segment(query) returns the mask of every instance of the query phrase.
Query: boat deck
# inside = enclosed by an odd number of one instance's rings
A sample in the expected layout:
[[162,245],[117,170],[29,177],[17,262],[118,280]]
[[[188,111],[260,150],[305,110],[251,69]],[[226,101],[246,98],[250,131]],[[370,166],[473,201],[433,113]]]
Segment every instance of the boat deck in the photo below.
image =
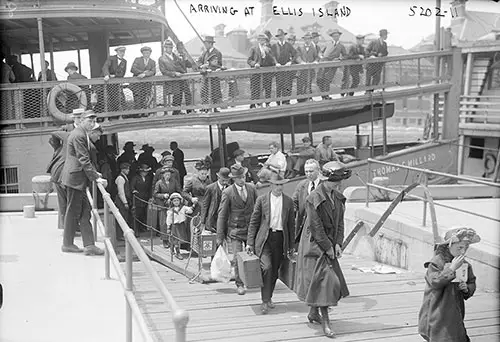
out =
[[[188,341],[294,341],[325,341],[320,325],[307,323],[308,308],[298,300],[295,294],[278,280],[273,300],[277,307],[267,315],[260,315],[260,289],[249,289],[244,297],[236,294],[234,283],[190,283],[185,276],[158,264],[154,264],[165,284],[180,306],[188,310],[190,317],[188,328]],[[372,268],[377,263],[349,255],[345,255],[341,263],[351,294],[330,311],[330,315],[334,329],[338,335],[335,341],[422,341],[417,333],[418,317],[424,286],[423,273],[403,272],[396,274],[382,274],[364,273],[355,268]],[[157,341],[172,341],[175,334],[171,313],[141,267],[135,267],[134,284],[139,304]],[[466,326],[473,341],[497,341],[500,335],[500,312],[498,304],[499,293],[478,293],[466,304]]]

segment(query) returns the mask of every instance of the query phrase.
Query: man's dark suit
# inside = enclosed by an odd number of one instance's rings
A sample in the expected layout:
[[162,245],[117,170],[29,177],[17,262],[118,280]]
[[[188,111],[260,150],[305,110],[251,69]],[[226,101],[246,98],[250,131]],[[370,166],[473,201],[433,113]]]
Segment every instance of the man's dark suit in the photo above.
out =
[[200,215],[201,219],[201,223],[205,225],[206,229],[207,229],[215,233],[217,230],[217,224],[218,212],[222,195],[222,191],[218,181],[207,186],[205,194],[202,200],[201,211]]
[[[251,95],[251,100],[255,100],[261,98],[262,87],[265,93],[265,98],[271,98],[273,73],[260,73],[251,75],[250,79]],[[258,45],[251,48],[247,62],[250,67],[254,68],[257,63],[262,67],[266,67],[275,66],[276,62],[274,57],[270,51],[263,57],[260,49]]]
[[[221,201],[219,208],[217,223],[217,241],[223,241],[228,237],[231,241],[234,255],[239,252],[243,251],[244,245],[247,239],[249,223],[257,196],[256,188],[251,184],[247,183],[245,185],[247,196],[245,203],[234,184],[223,191]],[[238,265],[234,256],[232,263],[235,270],[235,282],[238,287],[244,286],[238,272]]]
[[302,229],[304,224],[306,199],[309,194],[309,190],[311,182],[307,178],[298,184],[292,196],[293,200],[294,209],[296,214],[295,225],[295,243],[298,244],[300,240]]
[[[208,104],[210,99],[212,104],[216,104],[222,102],[222,95],[221,88],[220,79],[216,77],[211,77],[209,78],[205,77],[203,83],[201,91],[202,103]],[[218,50],[216,48],[212,48],[210,52],[207,50],[200,56],[197,62],[199,66],[206,64],[208,64],[208,69],[214,71],[222,67],[222,53]]]
[[282,194],[282,204],[281,213],[282,231],[273,231],[270,226],[271,224],[271,196],[271,192],[258,197],[251,217],[248,233],[247,244],[254,250],[256,255],[260,258],[263,281],[263,286],[261,290],[262,301],[267,303],[271,300],[275,285],[279,275],[279,269],[283,261],[287,256],[287,252],[293,247],[294,237],[294,209],[292,199],[284,194]]
[[[306,70],[300,71],[298,75],[297,86],[297,95],[312,94],[312,82],[315,76],[315,70],[311,68],[310,70]],[[306,46],[302,46],[298,47],[297,52],[297,60],[299,64],[305,63],[309,63],[318,62],[319,58],[318,49],[317,50],[313,44]],[[299,99],[298,102],[303,102],[308,99]]]
[[75,231],[79,226],[81,231],[84,247],[94,245],[94,238],[91,223],[90,225],[91,211],[91,205],[88,200],[85,191],[91,181],[95,181],[100,176],[91,160],[90,151],[90,140],[85,130],[81,127],[77,127],[71,133],[68,138],[66,158],[61,177],[61,181],[67,190],[67,208],[65,218],[65,223],[63,243],[64,246],[73,246]]
[[182,150],[178,148],[172,151],[172,155],[174,158],[174,165],[176,165],[179,172],[180,182],[181,188],[185,187],[184,186],[184,177],[185,177],[187,173],[184,162],[184,154]]
[[[188,106],[192,104],[192,97],[190,88],[187,80],[177,80],[173,81],[167,81],[164,85],[164,100],[168,94],[173,94],[172,105],[175,106],[181,106],[183,95],[185,99],[185,104]],[[159,58],[158,63],[160,71],[163,75],[176,78],[176,72],[183,74],[187,72],[187,68],[192,66],[188,60],[181,58],[172,52],[172,58],[165,54]],[[180,113],[180,110],[175,110],[174,114]]]
[[53,156],[47,168],[46,172],[51,174],[51,180],[55,187],[58,199],[58,229],[64,229],[64,218],[66,213],[67,203],[67,196],[65,187],[61,183],[61,176],[67,152],[67,141],[69,136],[69,132],[57,131],[52,133],[49,142],[54,150]]
[[150,173],[143,178],[140,174],[133,177],[130,183],[130,188],[133,196],[135,196],[133,203],[136,207],[133,207],[133,212],[135,223],[138,228],[146,229],[147,219],[147,215],[148,201],[152,195],[152,177]]
[[[136,109],[143,109],[147,108],[147,99],[151,94],[152,86],[151,82],[143,82],[139,83],[135,83],[130,85],[131,91],[132,89]],[[136,77],[141,74],[145,72],[146,77],[154,76],[156,72],[156,65],[155,61],[149,58],[147,65],[146,65],[143,57],[139,57],[134,60],[131,69],[131,71],[134,77]]]
[[[122,89],[122,84],[107,84],[107,99],[104,98],[104,91],[99,91],[103,94],[100,94],[101,102],[104,103],[103,100],[107,100],[108,106],[107,111],[118,111],[124,108],[125,98]],[[123,78],[126,72],[127,63],[128,62],[124,59],[119,60],[118,56],[110,56],[105,62],[102,68],[102,76],[115,76],[115,78]],[[102,108],[103,104],[98,104],[99,111],[105,110]]]
[[[271,50],[276,60],[276,64],[283,66],[290,62],[293,63],[295,60],[297,52],[290,43],[284,41],[282,45],[278,42],[272,45]],[[287,97],[291,96],[292,92],[293,82],[293,77],[296,72],[285,71],[281,71],[276,74],[276,97]],[[289,103],[291,100],[286,100],[284,101],[276,101],[278,102]]]
[[[378,85],[380,82],[382,70],[385,63],[379,63],[373,63],[367,64],[366,83],[367,86],[374,85]],[[370,42],[366,49],[366,53],[367,57],[384,57],[388,55],[387,43],[378,39]]]
[[[323,56],[322,61],[331,61],[338,60],[346,56],[347,54],[346,50],[343,44],[338,41],[338,42],[331,41],[327,46],[324,52]],[[327,67],[329,68],[324,68],[323,72],[318,74],[318,78],[317,83],[320,88],[321,92],[330,92],[330,85],[334,79],[338,67]]]
[[[344,67],[344,77],[346,85],[346,88],[355,88],[359,86],[360,80],[360,74],[363,73],[363,67],[360,65],[353,65],[348,67]],[[365,51],[363,45],[352,45],[349,49],[348,55],[347,55],[346,59],[355,60],[361,60],[360,55],[365,57]],[[348,86],[349,80],[349,74],[352,78],[352,83],[350,87]],[[352,94],[354,93],[349,93]]]

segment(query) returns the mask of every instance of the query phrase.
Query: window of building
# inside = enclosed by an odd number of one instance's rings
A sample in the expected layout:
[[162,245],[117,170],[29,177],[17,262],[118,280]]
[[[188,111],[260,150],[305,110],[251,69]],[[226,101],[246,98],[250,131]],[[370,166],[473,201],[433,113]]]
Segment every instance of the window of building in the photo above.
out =
[[482,149],[485,145],[485,139],[483,138],[471,138],[470,141],[470,146],[476,146],[481,148],[477,148],[470,147],[469,150],[469,157],[472,158],[483,159],[484,150]]
[[0,167],[0,193],[3,194],[19,193],[18,169],[17,167]]
[[416,123],[416,119],[414,118],[410,118],[409,121],[410,124],[413,125]]
[[407,118],[403,118],[402,120],[402,124],[403,126],[407,126]]
[[417,124],[418,126],[422,126],[422,121],[424,121],[420,118],[418,119],[417,120]]

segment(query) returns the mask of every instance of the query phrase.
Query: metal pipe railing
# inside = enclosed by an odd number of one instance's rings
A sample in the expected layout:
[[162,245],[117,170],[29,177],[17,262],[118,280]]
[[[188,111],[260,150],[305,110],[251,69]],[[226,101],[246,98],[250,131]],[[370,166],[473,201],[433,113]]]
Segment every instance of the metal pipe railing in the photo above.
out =
[[424,169],[393,163],[377,160],[370,158],[367,160],[368,164],[373,163],[378,164],[415,171],[437,176],[450,178],[452,179],[470,182],[498,188],[500,188],[500,183],[496,183],[462,176],[458,176],[440,172]]
[[[103,199],[107,203],[110,210],[123,231],[126,244],[127,281],[125,286],[127,290],[131,291],[133,285],[132,280],[132,250],[143,264],[147,272],[152,279],[154,284],[160,292],[162,296],[170,308],[173,314],[173,320],[176,332],[176,342],[186,342],[186,329],[189,318],[188,312],[180,308],[162,281],[142,247],[136,238],[133,231],[121,215],[118,209],[101,183],[97,183],[97,186],[103,195]],[[127,323],[130,323],[129,318],[129,314],[127,311]],[[127,333],[132,332],[127,327]],[[133,309],[131,306],[130,309],[133,314]]]

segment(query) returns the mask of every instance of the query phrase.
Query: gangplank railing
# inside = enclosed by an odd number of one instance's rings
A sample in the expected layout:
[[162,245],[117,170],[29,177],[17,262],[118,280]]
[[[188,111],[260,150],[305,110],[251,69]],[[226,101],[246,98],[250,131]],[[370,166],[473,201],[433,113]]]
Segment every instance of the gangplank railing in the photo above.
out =
[[[460,176],[424,169],[368,158],[368,168],[366,184],[367,189],[365,205],[369,208],[369,200],[370,188],[373,188],[392,193],[398,194],[399,198],[396,204],[402,201],[404,197],[419,200],[423,202],[423,215],[422,226],[426,227],[427,215],[427,205],[432,203],[431,214],[433,217],[433,230],[435,242],[439,240],[439,236],[437,234],[437,228],[435,220],[434,206],[438,206],[490,220],[497,222],[500,222],[499,217],[492,217],[484,215],[464,209],[459,208],[433,201],[430,191],[428,188],[428,177],[431,176],[442,177],[460,181],[475,183],[500,189],[500,183],[496,183],[485,180]],[[420,184],[424,190],[425,198],[418,196],[400,192],[400,191],[372,183],[372,164],[385,165],[383,166],[394,168],[397,170],[400,168],[419,173],[421,175]],[[416,187],[415,183],[413,187],[410,186],[408,192],[412,190]],[[384,215],[386,220],[388,215]],[[394,209],[394,206],[389,209]]]
[[[0,85],[1,107],[0,125],[9,125],[19,128],[26,124],[35,124],[46,126],[54,121],[50,113],[55,111],[63,116],[78,107],[93,108],[101,121],[134,118],[169,115],[195,111],[207,116],[213,110],[231,111],[248,110],[249,106],[265,106],[270,103],[275,104],[292,101],[291,106],[308,106],[306,101],[328,99],[333,95],[370,91],[381,89],[385,91],[438,85],[447,82],[451,79],[451,67],[447,67],[444,73],[437,78],[433,73],[433,67],[429,60],[436,57],[442,58],[445,65],[450,66],[454,49],[434,52],[419,53],[360,60],[347,60],[327,62],[298,64],[287,66],[252,68],[209,72],[205,73],[193,72],[174,77],[166,76],[154,76],[141,79],[135,77],[125,78],[112,78],[106,82],[101,78],[82,80],[18,83]],[[359,75],[359,83],[354,82],[353,74]],[[365,80],[368,74],[375,75],[375,79]],[[74,85],[78,86],[76,92],[68,88]]]
[[[94,230],[99,229],[104,238],[105,252],[105,279],[110,279],[110,261],[116,272],[123,289],[126,302],[126,342],[132,342],[132,316],[138,326],[144,341],[152,342],[153,340],[143,314],[138,305],[133,289],[133,254],[135,254],[143,264],[146,272],[150,277],[171,311],[176,333],[175,342],[186,342],[186,330],[189,317],[188,312],[180,308],[162,281],[142,247],[136,238],[133,231],[128,225],[113,202],[109,194],[105,189],[103,185],[99,183],[94,183],[93,190],[93,197],[87,188],[87,196],[92,206],[92,213],[94,225]],[[114,240],[114,219],[123,231],[125,242],[125,273],[122,269],[113,244]],[[104,222],[102,221],[94,201],[97,197],[96,187],[101,192],[104,202]]]

